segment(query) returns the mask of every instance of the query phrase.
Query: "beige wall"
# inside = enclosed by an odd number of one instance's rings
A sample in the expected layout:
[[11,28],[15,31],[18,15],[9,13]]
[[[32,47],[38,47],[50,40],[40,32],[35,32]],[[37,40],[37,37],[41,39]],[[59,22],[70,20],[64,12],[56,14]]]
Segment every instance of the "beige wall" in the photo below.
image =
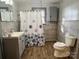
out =
[[[67,32],[76,36],[77,37],[78,37],[79,31],[79,16],[78,18],[79,14],[79,6],[78,8],[79,4],[79,0],[63,0],[60,4],[60,15],[59,24],[58,28],[59,26],[58,30],[58,34],[59,32],[58,38],[60,41],[64,41],[65,34],[67,33]],[[78,12],[77,19],[73,21],[72,20],[66,21],[64,23],[64,34],[61,30],[61,27],[63,19],[62,21],[62,19],[64,16],[64,12],[63,12],[66,7],[67,9],[67,7],[71,8],[71,7],[78,10]]]

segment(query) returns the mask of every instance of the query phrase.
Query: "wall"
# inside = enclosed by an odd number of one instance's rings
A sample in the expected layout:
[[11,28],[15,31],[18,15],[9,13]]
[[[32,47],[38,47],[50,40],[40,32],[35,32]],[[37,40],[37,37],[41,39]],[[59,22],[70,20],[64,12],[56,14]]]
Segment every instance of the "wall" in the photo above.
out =
[[15,32],[16,31],[20,30],[18,28],[18,17],[17,6],[16,2],[15,1],[12,7],[13,15],[14,20],[15,20],[14,24],[15,28]]
[[32,7],[38,7],[38,8],[42,6],[42,7],[47,9],[47,13],[46,11],[47,15],[47,16],[46,20],[49,21],[50,19],[50,7],[53,6],[59,7],[59,4],[54,4],[50,3],[52,4],[45,3],[41,4],[42,3],[32,3],[34,4],[30,3],[24,2],[26,3],[22,2],[18,2],[17,5],[18,7],[18,11],[29,10],[31,10]]
[[[42,8],[46,8],[46,21],[50,21],[50,7],[52,7],[55,6],[59,8],[59,3],[42,3],[42,4],[41,3],[27,3],[27,2],[17,2],[17,6],[19,7],[17,9],[18,9],[18,14],[19,14],[19,11],[31,10],[32,9],[32,7],[36,7],[39,8],[42,7]],[[44,25],[44,31],[45,33],[44,34],[45,35],[46,41],[56,41],[57,38],[57,22],[55,22],[55,23],[53,22],[53,23],[49,23],[47,22],[46,25]],[[51,11],[52,13],[53,11]],[[20,18],[18,17],[18,19]],[[48,31],[47,33],[46,31]],[[52,31],[51,31],[52,30]],[[51,32],[51,33],[50,33]]]
[[[76,36],[77,37],[78,37],[79,31],[79,16],[78,18],[79,14],[79,9],[78,4],[79,6],[78,2],[79,2],[78,0],[70,0],[66,1],[68,0],[63,0],[60,4],[60,17],[58,29],[59,37],[58,35],[58,40],[63,41],[64,41],[65,34],[68,32],[69,33]],[[64,12],[65,8],[68,8],[66,7],[71,8],[78,10],[77,19],[73,21],[71,20],[67,21],[69,20],[63,22],[65,23],[63,24],[64,26],[63,25],[64,29],[64,32],[61,31],[62,22],[63,20],[64,14],[65,10]],[[72,11],[72,13],[73,13],[73,12]]]
[[[11,10],[13,13],[13,20],[15,21],[5,22],[7,21],[1,22],[0,23],[1,27],[0,25],[1,29],[0,27],[0,34],[2,32],[3,33],[7,32],[7,33],[11,31],[11,30],[16,31],[18,30],[18,26],[17,13],[17,7],[14,1],[14,4],[11,6],[9,6],[9,12]],[[3,5],[0,7],[4,7],[4,3]]]

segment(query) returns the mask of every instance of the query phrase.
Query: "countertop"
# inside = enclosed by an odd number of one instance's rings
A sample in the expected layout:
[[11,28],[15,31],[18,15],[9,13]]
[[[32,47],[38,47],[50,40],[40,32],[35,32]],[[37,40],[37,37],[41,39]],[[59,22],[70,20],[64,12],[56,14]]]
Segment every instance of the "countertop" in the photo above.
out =
[[23,32],[13,32],[12,34],[11,32],[11,37],[19,37],[25,33]]
[[8,36],[3,36],[3,38],[17,38],[23,35],[25,33],[23,32],[13,32],[7,35]]

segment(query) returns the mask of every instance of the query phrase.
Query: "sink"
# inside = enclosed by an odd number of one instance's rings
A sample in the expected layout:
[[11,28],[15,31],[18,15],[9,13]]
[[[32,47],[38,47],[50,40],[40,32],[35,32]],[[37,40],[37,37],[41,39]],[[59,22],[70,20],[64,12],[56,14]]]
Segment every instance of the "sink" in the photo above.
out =
[[18,37],[24,34],[24,32],[11,32],[13,33],[9,33],[5,35],[2,36],[4,37]]

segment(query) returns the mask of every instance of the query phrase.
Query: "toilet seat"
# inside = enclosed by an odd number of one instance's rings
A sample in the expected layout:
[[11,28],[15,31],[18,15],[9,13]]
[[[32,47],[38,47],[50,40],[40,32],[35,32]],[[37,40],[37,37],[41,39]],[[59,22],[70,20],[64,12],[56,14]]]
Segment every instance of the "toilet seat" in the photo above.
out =
[[61,48],[66,46],[66,44],[61,42],[56,42],[54,45]]
[[56,42],[53,47],[56,49],[61,50],[65,50],[63,49],[67,48],[66,44],[61,42]]

